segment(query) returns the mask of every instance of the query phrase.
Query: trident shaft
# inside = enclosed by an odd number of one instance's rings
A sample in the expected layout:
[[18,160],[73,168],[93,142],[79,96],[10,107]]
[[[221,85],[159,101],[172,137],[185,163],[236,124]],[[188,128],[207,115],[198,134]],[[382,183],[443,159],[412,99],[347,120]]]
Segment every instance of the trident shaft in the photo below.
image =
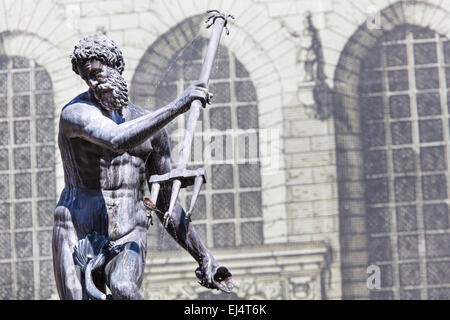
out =
[[[151,186],[150,202],[156,204],[161,184],[172,183],[171,197],[168,211],[164,214],[164,226],[167,227],[179,194],[180,189],[188,186],[193,185],[193,191],[190,206],[186,216],[189,220],[202,185],[206,182],[206,173],[205,168],[200,168],[196,170],[186,170],[187,164],[190,157],[192,143],[195,132],[196,123],[199,117],[202,104],[200,100],[194,100],[191,104],[186,125],[185,136],[179,154],[179,161],[177,167],[164,175],[155,175],[151,176],[149,182]],[[227,26],[227,18],[235,18],[229,15],[227,16],[216,10],[210,10],[206,13],[213,13],[205,22],[207,23],[213,20],[206,28],[213,26],[213,29],[199,77],[199,82],[207,85],[212,69],[214,60],[219,44],[223,29],[225,28],[228,35],[229,33]]]

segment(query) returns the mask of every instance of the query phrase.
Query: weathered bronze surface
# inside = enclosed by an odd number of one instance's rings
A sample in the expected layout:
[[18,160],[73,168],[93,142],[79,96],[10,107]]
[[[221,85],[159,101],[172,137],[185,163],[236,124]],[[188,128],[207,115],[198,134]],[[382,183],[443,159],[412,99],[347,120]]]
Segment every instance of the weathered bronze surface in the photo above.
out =
[[[58,141],[64,169],[65,185],[54,213],[53,246],[53,261],[57,287],[60,299],[142,299],[139,289],[142,283],[146,254],[147,229],[153,212],[162,222],[169,209],[172,190],[171,184],[162,184],[156,199],[144,199],[145,183],[152,176],[163,176],[171,172],[169,141],[165,125],[194,106],[205,106],[210,97],[205,80],[187,88],[179,98],[151,113],[131,103],[128,99],[127,86],[121,75],[124,69],[122,53],[115,43],[105,35],[92,35],[81,40],[71,56],[73,69],[89,85],[89,90],[77,96],[63,108],[60,119]],[[171,207],[170,222],[166,224],[166,230],[200,265],[194,272],[204,287],[230,292],[233,287],[232,275],[226,267],[220,266],[201,240],[177,200]],[[111,295],[106,295],[106,286],[110,289]],[[82,272],[77,272],[79,266]]]

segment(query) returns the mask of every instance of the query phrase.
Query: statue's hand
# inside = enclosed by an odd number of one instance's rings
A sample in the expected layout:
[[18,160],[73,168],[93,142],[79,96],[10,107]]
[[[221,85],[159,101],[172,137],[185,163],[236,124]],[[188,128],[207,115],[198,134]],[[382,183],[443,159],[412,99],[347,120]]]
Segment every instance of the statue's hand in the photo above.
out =
[[183,110],[186,111],[190,108],[191,103],[195,100],[199,100],[205,108],[206,103],[210,104],[213,94],[209,93],[207,86],[203,83],[196,83],[189,86],[182,94],[180,98]]
[[233,280],[231,272],[227,268],[223,266],[219,266],[214,259],[208,256],[196,270],[195,272],[197,277],[200,281],[199,283],[207,288],[220,290],[226,293],[230,293],[233,288]]

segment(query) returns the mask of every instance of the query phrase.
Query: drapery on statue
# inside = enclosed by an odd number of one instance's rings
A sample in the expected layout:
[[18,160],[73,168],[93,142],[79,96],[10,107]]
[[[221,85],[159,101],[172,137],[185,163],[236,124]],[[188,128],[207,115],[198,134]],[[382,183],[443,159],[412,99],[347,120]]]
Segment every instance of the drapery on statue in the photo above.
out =
[[[93,35],[85,38],[76,45],[71,58],[73,71],[82,77],[90,89],[79,95],[63,107],[60,119],[58,140],[64,171],[65,185],[54,213],[54,224],[52,244],[54,269],[58,293],[61,299],[142,299],[139,289],[142,282],[146,253],[147,230],[149,225],[149,211],[154,212],[160,220],[166,222],[166,230],[200,265],[195,271],[201,285],[229,293],[233,287],[232,275],[226,267],[220,266],[201,240],[180,204],[176,202],[171,211],[169,224],[163,217],[169,210],[171,195],[171,184],[162,185],[157,197],[156,206],[144,197],[145,182],[152,176],[171,173],[169,139],[164,127],[172,120],[189,110],[192,103],[198,100],[204,108],[211,98],[206,83],[197,83],[187,88],[178,99],[153,112],[149,112],[128,101],[127,86],[121,75],[124,69],[124,61],[120,50],[114,42],[105,35]],[[106,296],[106,285],[112,294]],[[77,272],[76,266],[80,267],[81,273]]]

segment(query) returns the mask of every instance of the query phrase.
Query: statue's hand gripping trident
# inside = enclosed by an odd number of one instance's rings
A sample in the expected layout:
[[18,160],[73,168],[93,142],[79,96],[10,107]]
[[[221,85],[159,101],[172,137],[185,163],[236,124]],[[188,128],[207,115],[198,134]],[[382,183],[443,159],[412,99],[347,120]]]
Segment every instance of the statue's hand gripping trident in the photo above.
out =
[[[151,187],[150,199],[151,203],[156,204],[161,184],[172,183],[171,196],[168,210],[164,216],[164,225],[166,228],[171,217],[180,189],[188,186],[193,185],[193,191],[190,206],[186,215],[186,219],[190,219],[197,197],[203,184],[206,183],[206,173],[205,168],[201,168],[194,170],[186,170],[187,164],[190,157],[191,147],[196,125],[202,105],[201,101],[195,99],[191,104],[186,125],[186,129],[184,139],[179,154],[179,161],[177,167],[166,174],[162,175],[152,175],[149,180]],[[208,45],[198,82],[203,85],[207,86],[212,69],[214,60],[219,44],[223,29],[229,34],[227,23],[228,18],[235,19],[230,15],[226,16],[216,10],[210,10],[206,12],[213,14],[205,20],[207,24],[211,21],[207,28],[213,26],[213,31],[210,39]]]

